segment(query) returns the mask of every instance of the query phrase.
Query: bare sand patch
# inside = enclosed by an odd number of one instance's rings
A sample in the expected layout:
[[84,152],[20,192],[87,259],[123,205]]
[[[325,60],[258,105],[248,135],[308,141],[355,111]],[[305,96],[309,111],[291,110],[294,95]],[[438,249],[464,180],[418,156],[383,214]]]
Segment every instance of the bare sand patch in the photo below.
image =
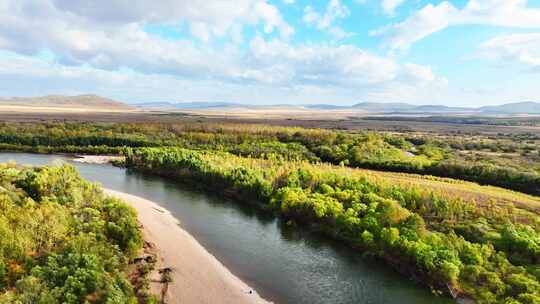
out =
[[157,248],[160,267],[172,267],[172,281],[169,285],[166,294],[166,303],[220,303],[224,304],[261,303],[270,303],[263,299],[250,287],[233,274],[188,233],[180,227],[179,221],[166,210],[154,202],[132,195],[108,189],[103,189],[106,194],[123,200],[135,208],[138,213],[138,220],[142,224],[145,241],[153,243]]
[[116,160],[122,160],[126,158],[122,156],[117,156],[97,155],[78,155],[72,160],[75,162],[83,163],[98,164],[104,164],[109,163]]

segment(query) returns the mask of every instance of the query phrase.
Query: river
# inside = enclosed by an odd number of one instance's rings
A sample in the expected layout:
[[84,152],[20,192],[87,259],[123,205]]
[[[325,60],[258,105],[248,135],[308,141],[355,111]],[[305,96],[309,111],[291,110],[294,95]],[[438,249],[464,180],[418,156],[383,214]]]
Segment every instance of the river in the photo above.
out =
[[0,153],[0,162],[13,160],[20,164],[43,165],[62,161],[69,162],[77,167],[83,177],[111,189],[139,196],[157,203],[168,210],[181,221],[182,227],[195,237],[199,242],[233,273],[257,291],[263,298],[279,303],[307,304],[328,303],[398,303],[403,304],[442,303],[453,303],[448,299],[433,296],[427,288],[418,286],[380,263],[371,259],[363,258],[359,252],[315,234],[286,226],[280,220],[216,195],[193,191],[163,178],[144,175],[108,165],[86,164],[72,162],[68,156],[15,153]]

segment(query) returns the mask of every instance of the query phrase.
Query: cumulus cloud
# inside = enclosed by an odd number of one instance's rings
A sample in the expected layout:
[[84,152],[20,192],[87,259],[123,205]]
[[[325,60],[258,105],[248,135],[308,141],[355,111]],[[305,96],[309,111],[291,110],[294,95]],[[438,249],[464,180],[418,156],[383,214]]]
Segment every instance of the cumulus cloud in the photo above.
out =
[[[10,3],[0,14],[0,44],[3,49],[26,55],[36,54],[43,50],[50,50],[61,65],[86,65],[105,70],[131,69],[141,73],[150,74],[160,73],[197,80],[210,78],[226,82],[247,82],[282,85],[302,85],[322,79],[318,84],[354,85],[364,85],[397,79],[396,71],[400,69],[399,64],[390,59],[375,56],[353,46],[334,46],[320,45],[291,47],[282,38],[268,42],[259,36],[252,41],[250,49],[242,52],[236,49],[216,49],[199,44],[191,40],[166,40],[143,31],[143,24],[134,21],[153,20],[158,13],[155,8],[148,8],[148,15],[143,14],[145,1],[134,1],[132,10],[115,17],[108,12],[84,2],[55,0],[55,3],[21,1]],[[350,12],[337,0],[330,0],[325,13],[317,21],[317,26],[343,38],[351,35],[331,25],[334,19],[346,16]],[[269,34],[279,25],[281,18],[278,10],[264,1],[257,1],[253,9],[256,14],[267,17],[262,30]],[[216,33],[208,22],[192,21],[189,29],[192,34],[206,41]],[[288,54],[302,54],[294,61],[281,55],[262,57],[260,51],[278,48]],[[172,21],[180,16],[173,12],[169,12],[161,21]],[[122,1],[111,1],[112,6],[120,9]],[[174,11],[174,1],[166,5],[167,10]],[[103,18],[107,23],[95,24]],[[86,16],[84,20],[78,20],[81,15]],[[318,70],[319,66],[327,69]]]
[[[181,40],[167,40],[151,35],[144,31],[145,22],[151,20],[163,22],[172,22],[180,17],[190,21],[190,33],[202,40],[209,40],[212,35],[221,35],[227,30],[227,26],[215,28],[219,25],[231,22],[232,35],[241,40],[240,26],[234,26],[233,19],[241,16],[250,22],[256,22],[258,17],[263,19],[263,32],[270,33],[277,29],[286,36],[290,35],[292,30],[283,20],[277,9],[265,1],[255,0],[235,1],[235,5],[226,4],[213,6],[207,1],[197,7],[193,1],[163,1],[164,12],[156,9],[161,5],[150,5],[150,1],[134,1],[130,10],[126,1],[109,1],[115,11],[127,9],[118,16],[112,16],[113,12],[101,8],[105,5],[93,5],[86,1],[22,1],[4,2],[0,9],[0,48],[27,55],[37,54],[43,50],[50,50],[56,57],[59,63],[67,65],[81,65],[88,64],[97,68],[110,70],[124,68],[134,69],[144,73],[165,73],[194,78],[214,77],[220,79],[230,79],[239,74],[238,55],[226,50],[216,50],[189,39]],[[211,16],[214,12],[217,17],[213,22]],[[229,3],[221,0],[216,3]]]
[[[137,102],[150,101],[191,101],[226,100],[249,103],[324,102],[349,103],[360,100],[383,100],[407,99],[419,101],[428,100],[433,103],[433,92],[440,92],[444,87],[434,86],[424,74],[419,77],[427,81],[420,91],[410,79],[397,79],[402,76],[388,78],[388,83],[380,76],[373,78],[370,86],[365,81],[355,82],[346,87],[341,85],[337,91],[334,83],[319,85],[325,79],[316,79],[319,72],[312,70],[312,74],[305,77],[310,81],[303,81],[293,85],[264,85],[252,82],[225,82],[213,79],[205,79],[194,81],[163,74],[144,74],[136,72],[125,73],[121,71],[102,70],[88,66],[64,66],[48,60],[27,56],[10,54],[0,51],[0,91],[22,96],[52,94],[76,94],[93,93],[125,101]],[[261,47],[266,49],[257,51],[261,56],[264,52],[274,54],[282,49],[290,51],[285,56],[289,61],[282,66],[276,66],[267,60],[265,70],[251,70],[263,77],[266,71],[278,69],[280,73],[268,77],[263,81],[284,83],[302,75],[291,73],[290,65],[302,60],[297,57],[308,53],[308,46],[301,50],[290,49],[280,42],[276,41],[265,42],[259,41]],[[394,75],[405,75],[416,73],[414,65],[398,68],[404,70]],[[338,63],[335,67],[328,66],[324,68],[333,70],[346,65]],[[283,71],[290,71],[286,76],[279,78]],[[312,55],[309,61],[317,61]],[[424,71],[430,73],[428,68],[424,67]],[[318,52],[315,48],[310,52]],[[251,60],[265,60],[253,58]]]
[[12,32],[23,27],[39,30],[62,30],[70,28],[84,32],[103,31],[135,24],[166,24],[171,25],[184,23],[204,39],[214,36],[222,37],[230,32],[234,26],[243,24],[252,25],[263,24],[265,32],[269,33],[276,30],[285,38],[293,34],[294,30],[283,18],[276,7],[270,4],[265,0],[249,0],[227,1],[212,0],[206,1],[187,1],[165,0],[157,2],[148,0],[135,0],[131,1],[115,0],[103,2],[97,1],[67,0],[45,0],[41,1],[19,0],[5,0],[0,7],[0,24],[4,26],[3,35],[9,30],[9,26],[16,26]]
[[[293,83],[305,85],[332,86],[351,88],[400,85],[420,87],[424,85],[444,85],[446,80],[435,76],[429,67],[411,64],[401,64],[390,58],[377,56],[351,45],[334,46],[324,45],[304,45],[293,47],[279,40],[266,41],[259,36],[252,41],[250,46],[251,50],[250,61],[262,69],[261,75],[272,75],[271,71],[275,70],[279,71],[281,76],[278,80],[284,84]],[[276,81],[274,77],[266,81]]]
[[480,47],[481,53],[487,58],[501,62],[512,63],[517,63],[525,67],[530,70],[540,72],[540,33],[526,33],[522,34],[511,34],[498,36],[483,43]]
[[326,29],[331,26],[333,22],[337,19],[348,17],[350,13],[349,9],[338,0],[329,0],[326,9],[324,13],[320,13],[316,11],[310,6],[306,6],[304,10],[304,15],[303,19],[305,23],[315,25],[319,29]]
[[[143,0],[126,1],[112,0],[107,2],[107,9],[93,1],[45,0],[41,1],[7,0],[0,3],[0,85],[4,92],[16,92],[18,86],[25,85],[27,93],[32,90],[51,93],[95,92],[121,98],[139,99],[158,94],[162,98],[175,96],[212,98],[229,97],[249,101],[248,96],[266,94],[262,99],[304,96],[316,92],[323,96],[345,96],[351,97],[390,96],[392,91],[413,96],[446,85],[446,80],[435,75],[429,67],[399,62],[392,58],[378,56],[352,45],[335,45],[319,43],[293,45],[287,38],[294,31],[284,20],[278,9],[264,0],[242,0],[231,2],[215,1],[162,1],[158,4]],[[311,22],[317,27],[341,37],[349,35],[334,24],[336,20],[349,14],[348,9],[337,0],[330,0],[325,12],[317,15]],[[166,39],[148,32],[145,27],[153,24],[181,27],[197,39]],[[249,26],[256,27],[258,33],[245,49],[229,44],[220,47],[211,43],[213,37],[226,35],[234,41],[243,41],[242,29]],[[43,51],[49,55],[43,58]]]
[[336,39],[339,40],[351,37],[355,35],[354,33],[348,32],[344,30],[340,27],[333,24],[336,20],[345,18],[350,15],[350,10],[343,4],[338,0],[329,0],[325,12],[321,13],[317,11],[311,6],[307,5],[304,9],[303,22],[309,25],[315,26],[318,30],[325,30]]
[[316,24],[321,17],[320,13],[315,10],[312,6],[309,5],[304,8],[304,10],[303,21],[307,24]]
[[222,82],[210,79],[195,81],[184,79],[162,74],[145,74],[134,72],[126,73],[122,71],[115,71],[103,70],[87,66],[64,66],[45,60],[28,56],[16,55],[8,55],[4,52],[0,52],[0,90],[19,96],[26,96],[52,94],[65,94],[72,95],[90,93],[106,96],[124,101],[136,102],[165,100],[170,101],[186,100],[191,101],[224,100],[237,100],[237,98],[245,98],[245,90],[250,88],[249,84],[238,85],[234,84],[226,84]]
[[329,27],[333,23],[335,19],[344,18],[350,15],[349,9],[338,0],[330,0],[327,6],[326,11],[322,18],[317,23],[318,28],[324,29]]
[[402,5],[405,0],[382,0],[381,2],[381,6],[386,14],[391,16],[395,14],[395,9]]
[[469,0],[463,8],[459,9],[447,1],[442,2],[437,5],[429,4],[424,7],[400,23],[392,24],[370,32],[371,36],[383,36],[388,46],[392,49],[407,50],[413,43],[448,27],[458,25],[488,25],[505,27],[524,28],[540,28],[540,9],[528,7],[527,0]]

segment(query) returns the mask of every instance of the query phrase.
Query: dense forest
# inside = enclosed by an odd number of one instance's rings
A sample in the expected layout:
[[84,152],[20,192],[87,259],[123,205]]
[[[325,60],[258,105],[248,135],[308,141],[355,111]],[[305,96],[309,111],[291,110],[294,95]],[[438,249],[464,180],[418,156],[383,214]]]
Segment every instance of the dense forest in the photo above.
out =
[[461,179],[502,187],[536,195],[540,195],[540,138],[529,134],[488,137],[471,134],[433,134],[366,132],[354,132],[286,127],[273,127],[262,125],[251,125],[187,123],[168,124],[152,123],[148,124],[126,123],[105,124],[59,123],[35,124],[0,124],[0,149],[31,152],[49,153],[54,152],[112,154],[121,153],[123,147],[143,147],[176,146],[191,149],[224,151],[241,156],[271,159],[304,160],[315,163],[326,162],[339,165],[388,171],[424,174]]
[[[130,169],[165,176],[196,187],[207,187],[257,208],[284,218],[289,224],[313,229],[346,243],[363,253],[381,259],[399,271],[430,287],[436,292],[473,299],[480,303],[540,303],[540,197],[540,174],[539,138],[531,134],[500,134],[496,135],[370,132],[357,132],[241,124],[175,123],[78,123],[51,122],[36,124],[14,123],[0,125],[0,149],[44,153],[64,152],[68,153],[123,154],[126,158],[124,165]],[[135,301],[136,296],[125,276],[126,263],[140,245],[140,237],[132,211],[120,202],[104,197],[96,187],[81,180],[71,167],[23,169],[7,165],[1,171],[6,203],[6,226],[17,222],[18,216],[30,216],[19,220],[22,228],[11,229],[11,238],[21,241],[0,242],[0,246],[20,246],[18,256],[11,256],[13,250],[0,248],[3,259],[0,268],[4,293],[0,299],[0,303],[39,297],[53,301],[77,303],[86,299],[105,303],[112,294],[123,302]],[[84,252],[92,255],[92,267],[76,260],[80,268],[94,267],[90,275],[78,273],[74,267],[50,257],[71,257]],[[51,218],[53,211],[55,220],[42,227],[46,232],[35,234],[28,223]],[[56,268],[62,269],[60,278],[49,281],[59,273]],[[516,192],[491,186],[498,186],[523,192]],[[68,180],[69,188],[59,187]],[[20,288],[31,285],[37,288]]]
[[181,182],[209,188],[279,215],[322,232],[382,259],[394,267],[441,292],[471,297],[480,303],[540,303],[540,221],[536,213],[496,201],[487,202],[488,208],[477,202],[464,200],[458,195],[448,195],[426,184],[399,183],[392,179],[372,172],[301,161],[247,158],[236,156],[226,152],[200,151],[177,148],[144,148],[126,150],[126,166],[134,170],[171,177]]
[[67,165],[55,167],[27,168],[9,164],[2,164],[0,171],[0,303],[98,303],[136,303],[144,298],[144,303],[153,301],[150,295],[139,297],[145,292],[143,283],[141,290],[134,290],[133,284],[128,278],[128,263],[138,252],[142,246],[141,233],[137,224],[135,211],[124,203],[114,198],[105,197],[98,186],[82,180],[74,167]]

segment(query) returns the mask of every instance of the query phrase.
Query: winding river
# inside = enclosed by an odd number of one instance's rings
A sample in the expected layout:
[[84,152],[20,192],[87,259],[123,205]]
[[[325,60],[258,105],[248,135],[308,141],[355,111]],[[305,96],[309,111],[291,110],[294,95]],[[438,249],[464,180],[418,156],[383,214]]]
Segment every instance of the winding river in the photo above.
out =
[[67,161],[76,166],[83,177],[111,189],[139,196],[155,202],[167,209],[182,222],[182,227],[195,237],[201,244],[237,276],[256,289],[261,296],[277,303],[311,304],[322,303],[396,303],[404,304],[443,303],[452,303],[452,300],[435,297],[425,288],[418,286],[373,260],[364,258],[358,252],[315,234],[287,227],[279,220],[257,212],[216,195],[191,191],[175,183],[162,178],[143,175],[109,165],[83,164],[70,161],[70,157],[55,155],[42,155],[18,153],[0,153],[0,163],[12,160],[20,164],[42,165],[62,161]]

